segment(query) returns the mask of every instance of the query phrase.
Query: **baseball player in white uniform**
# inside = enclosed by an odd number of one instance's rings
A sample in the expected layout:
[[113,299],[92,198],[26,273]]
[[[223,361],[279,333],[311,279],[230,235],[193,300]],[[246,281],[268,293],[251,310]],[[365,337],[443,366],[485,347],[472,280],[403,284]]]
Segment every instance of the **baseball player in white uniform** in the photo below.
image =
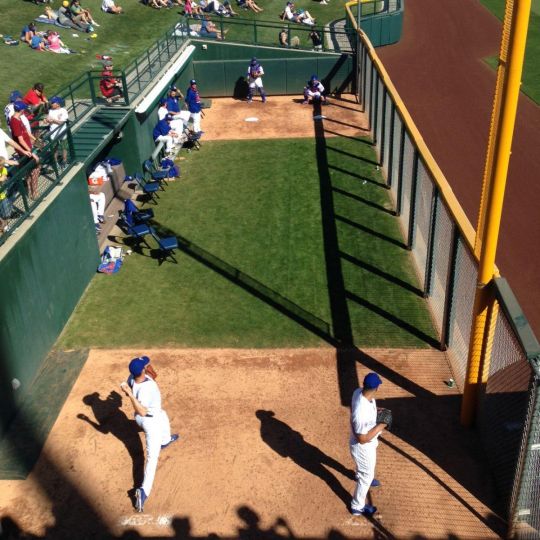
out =
[[252,102],[254,90],[257,88],[261,96],[263,104],[266,102],[266,96],[263,85],[262,78],[264,74],[264,69],[260,64],[254,56],[251,61],[247,71],[248,91],[248,103]]
[[318,77],[314,73],[311,77],[304,88],[304,99],[303,104],[308,104],[310,99],[313,101],[319,101],[322,103],[326,103],[326,98],[324,94],[325,89],[321,82],[319,81]]
[[374,478],[376,462],[376,451],[378,444],[378,438],[381,432],[386,428],[386,424],[377,424],[377,411],[376,402],[374,397],[382,381],[376,373],[368,373],[364,379],[363,387],[358,389],[353,393],[351,407],[351,420],[350,451],[356,465],[356,477],[357,483],[351,504],[351,514],[371,516],[377,511],[377,507],[366,504],[366,497],[370,487],[378,487],[381,483]]
[[131,401],[135,411],[135,422],[144,430],[146,441],[146,461],[142,486],[135,491],[137,512],[143,512],[145,500],[150,496],[157,467],[159,455],[161,450],[177,440],[180,436],[171,433],[169,420],[166,412],[162,409],[161,396],[158,386],[154,379],[157,375],[150,365],[150,360],[146,355],[132,360],[129,365],[130,375],[127,382],[121,382],[121,388]]

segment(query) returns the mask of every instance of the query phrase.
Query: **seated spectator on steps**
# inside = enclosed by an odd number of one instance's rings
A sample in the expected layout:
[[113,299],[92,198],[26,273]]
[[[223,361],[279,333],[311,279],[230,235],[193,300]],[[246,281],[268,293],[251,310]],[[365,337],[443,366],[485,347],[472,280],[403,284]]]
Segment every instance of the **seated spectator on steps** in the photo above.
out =
[[27,104],[29,108],[29,112],[34,116],[41,114],[48,111],[48,100],[44,92],[44,84],[39,82],[34,84],[32,88],[27,92],[23,98],[23,101]]
[[297,22],[298,17],[294,9],[294,3],[290,2],[287,2],[286,6],[282,14],[281,13],[281,18],[284,20],[288,20],[292,22]]
[[27,45],[31,45],[32,39],[36,34],[36,27],[34,23],[32,22],[22,28],[20,36],[20,41],[29,44]]
[[103,96],[108,104],[112,104],[116,100],[123,98],[123,92],[121,84],[114,76],[112,70],[113,66],[110,64],[102,71],[101,78],[99,85],[100,91]]
[[167,154],[174,154],[175,145],[180,143],[180,134],[173,130],[170,124],[173,119],[173,114],[167,114],[163,120],[159,120],[153,131],[153,138],[156,143],[162,142],[165,143]]
[[73,16],[77,17],[81,17],[82,22],[96,26],[100,26],[93,18],[91,12],[87,9],[83,8],[80,4],[80,0],[72,0],[70,10]]
[[30,46],[32,49],[41,52],[46,52],[48,49],[46,45],[46,40],[42,37],[38,35],[36,35],[32,37],[32,38]]
[[102,3],[101,8],[103,12],[114,14],[121,14],[123,11],[122,7],[116,5],[114,1],[115,0],[102,0]]
[[76,16],[72,13],[70,9],[70,5],[68,0],[64,0],[61,6],[58,10],[58,23],[62,25],[62,26],[66,26],[82,32],[92,32],[93,28],[91,24],[85,23],[82,15]]

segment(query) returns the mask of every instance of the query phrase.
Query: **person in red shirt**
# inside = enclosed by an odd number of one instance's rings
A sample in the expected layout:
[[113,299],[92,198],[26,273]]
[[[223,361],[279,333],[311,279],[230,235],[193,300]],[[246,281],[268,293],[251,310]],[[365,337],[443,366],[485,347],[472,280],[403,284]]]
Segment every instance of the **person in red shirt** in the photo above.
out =
[[39,159],[37,155],[33,152],[32,141],[33,137],[26,127],[21,119],[21,116],[28,107],[26,103],[19,101],[14,104],[14,113],[10,120],[10,127],[14,140],[26,151],[32,153],[32,157],[36,163],[37,166],[32,169],[26,179],[28,190],[31,198],[36,200],[38,193],[38,181],[40,172]]
[[35,83],[33,88],[28,91],[22,100],[29,106],[31,112],[34,116],[47,111],[48,104],[48,100],[44,92],[44,85],[41,83]]
[[110,65],[103,70],[102,75],[99,85],[100,90],[107,103],[111,103],[115,100],[122,98],[123,96],[121,85],[119,81],[113,76],[112,67],[114,66]]

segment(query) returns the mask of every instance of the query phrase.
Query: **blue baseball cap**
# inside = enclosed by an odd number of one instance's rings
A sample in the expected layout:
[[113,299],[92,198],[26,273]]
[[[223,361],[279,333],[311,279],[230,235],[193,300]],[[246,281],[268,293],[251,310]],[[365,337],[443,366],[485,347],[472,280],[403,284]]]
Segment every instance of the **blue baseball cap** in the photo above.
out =
[[363,382],[363,388],[368,389],[373,389],[378,388],[378,386],[382,384],[382,381],[380,377],[375,373],[371,372],[366,375]]
[[316,74],[312,74],[310,79],[311,81],[316,80],[318,80],[318,76]]
[[254,56],[251,60],[251,65],[253,65],[257,63],[257,58],[255,57]]
[[63,100],[62,98],[58,96],[55,96],[51,98],[50,101],[51,104],[56,104],[63,105]]
[[191,80],[190,81],[190,85],[194,85],[198,83],[195,81],[197,80],[193,79]]
[[136,377],[140,376],[144,368],[150,363],[150,359],[146,356],[143,356],[132,359],[129,365],[129,370],[132,376]]
[[15,90],[11,92],[9,99],[10,102],[13,103],[19,100],[23,97],[20,91],[16,90]]
[[17,112],[22,111],[28,109],[28,105],[22,101],[16,101],[14,104],[14,110]]
[[167,114],[165,117],[166,122],[167,121],[170,121],[174,119],[174,115],[171,114]]

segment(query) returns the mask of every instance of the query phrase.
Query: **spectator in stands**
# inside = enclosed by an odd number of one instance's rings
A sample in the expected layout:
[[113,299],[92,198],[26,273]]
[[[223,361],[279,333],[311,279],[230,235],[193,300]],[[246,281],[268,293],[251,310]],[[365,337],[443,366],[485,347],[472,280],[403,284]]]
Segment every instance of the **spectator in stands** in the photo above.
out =
[[313,29],[310,33],[309,36],[312,41],[313,49],[313,50],[317,51],[321,51],[322,49],[322,39],[320,34],[317,30]]
[[10,120],[14,112],[14,103],[17,101],[22,100],[22,96],[21,91],[15,90],[11,92],[9,99],[9,103],[5,106],[4,111],[5,118],[7,127],[9,126]]
[[173,114],[167,114],[163,120],[158,121],[153,131],[153,138],[156,143],[163,142],[166,146],[166,151],[169,155],[174,153],[175,145],[180,141],[180,136],[177,132],[172,130],[170,124],[173,119]]
[[12,215],[13,209],[6,190],[6,182],[8,178],[8,172],[6,166],[6,159],[0,156],[0,233],[8,232],[9,228],[6,220]]
[[185,3],[184,9],[185,13],[187,16],[191,16],[195,18],[201,18],[203,15],[203,11],[201,7],[197,4],[196,0],[186,0]]
[[287,47],[289,46],[288,39],[288,32],[287,28],[282,28],[278,36],[279,45],[282,47]]
[[297,17],[297,18],[296,22],[307,25],[312,26],[314,26],[317,20],[313,17],[311,15],[307,10],[302,9],[298,9],[296,13]]
[[71,52],[69,48],[67,48],[60,38],[59,33],[53,30],[49,30],[47,33],[48,50],[55,53],[62,54],[70,54]]
[[[14,113],[10,121],[10,127],[14,138],[21,147],[26,151],[31,153],[37,164],[39,160],[33,152],[33,143],[35,139],[25,126],[21,118],[23,111],[27,109],[28,105],[21,101],[17,101],[14,105]],[[38,179],[40,172],[40,167],[36,166],[30,173],[26,179],[28,191],[31,198],[33,199],[37,198]]]
[[58,23],[62,25],[62,26],[66,26],[82,32],[93,32],[93,26],[83,21],[83,16],[74,16],[69,7],[70,5],[68,0],[64,0],[62,4],[58,10]]
[[232,5],[230,0],[224,0],[223,4],[224,14],[226,16],[237,16],[237,13],[233,11]]
[[23,100],[28,106],[30,114],[34,116],[47,112],[48,108],[48,100],[44,92],[44,87],[43,83],[37,83],[24,95]]
[[59,153],[62,152],[62,159],[64,163],[67,163],[67,123],[69,119],[68,113],[64,106],[64,100],[58,96],[54,96],[50,101],[50,109],[45,122],[49,125],[50,139],[58,141],[55,151],[55,160],[58,162]]
[[156,9],[167,8],[169,7],[167,0],[148,0],[148,5]]
[[15,166],[19,164],[17,160],[9,157],[7,149],[7,145],[11,146],[18,154],[31,158],[39,159],[35,156],[29,151],[25,149],[14,140],[7,135],[1,128],[0,131],[0,157],[4,158],[7,165]]
[[112,104],[116,100],[123,98],[123,93],[121,83],[114,76],[112,71],[113,65],[109,63],[102,72],[102,77],[99,84],[100,91],[108,104]]
[[83,22],[87,24],[91,24],[98,27],[100,26],[93,18],[90,11],[84,8],[80,5],[80,0],[72,0],[70,8],[73,17],[80,17]]
[[32,22],[22,28],[20,36],[20,41],[29,44],[27,45],[31,45],[32,41],[32,39],[36,34],[36,28],[35,24]]
[[238,0],[238,5],[243,8],[251,10],[257,13],[264,11],[264,9],[258,6],[255,0]]
[[116,6],[114,0],[102,0],[102,4],[101,8],[103,12],[114,14],[119,14],[123,13],[123,10],[121,6]]
[[46,46],[46,42],[44,38],[41,36],[36,34],[32,37],[30,45],[31,48],[39,52],[44,52],[48,50]]
[[287,2],[286,6],[282,14],[281,13],[281,18],[284,20],[288,20],[292,22],[297,22],[298,16],[294,9],[294,3],[290,2]]
[[210,19],[208,15],[205,15],[201,22],[201,27],[199,33],[201,37],[211,38],[219,40],[223,39],[222,33],[218,31],[216,26]]

